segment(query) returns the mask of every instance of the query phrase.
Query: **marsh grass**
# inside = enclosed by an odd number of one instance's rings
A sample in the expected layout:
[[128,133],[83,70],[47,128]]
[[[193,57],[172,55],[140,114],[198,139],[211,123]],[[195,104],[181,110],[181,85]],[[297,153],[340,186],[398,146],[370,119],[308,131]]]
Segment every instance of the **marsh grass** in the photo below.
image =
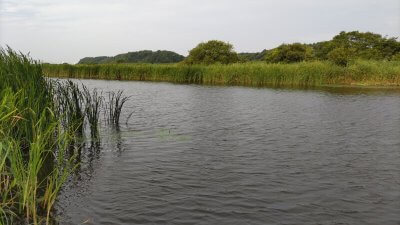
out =
[[[65,176],[69,173],[71,166],[68,159],[57,157],[63,155],[64,149],[59,144],[68,142],[69,138],[56,115],[51,87],[43,76],[40,64],[26,56],[15,52],[8,48],[7,50],[0,49],[0,187],[1,191],[0,208],[0,224],[40,224],[49,223],[49,219],[41,215],[50,215],[53,201],[53,196],[57,194]],[[42,193],[50,193],[45,195]]]
[[[69,140],[68,134],[64,132],[60,122],[54,117],[48,117],[48,113],[38,113],[41,115],[31,128],[33,139],[28,143],[22,144],[20,140],[16,139],[13,133],[15,129],[24,119],[17,114],[19,110],[14,103],[20,96],[11,94],[9,90],[1,93],[2,101],[0,105],[0,175],[1,202],[0,205],[0,224],[12,224],[24,222],[26,223],[41,224],[48,223],[52,207],[54,203],[54,197],[59,191],[61,186],[72,169],[73,166],[68,159],[63,158],[64,150],[64,145],[67,145]],[[39,215],[47,214],[47,219]]]
[[98,89],[89,90],[83,83],[81,86],[69,80],[63,81],[56,82],[57,88],[55,92],[57,107],[56,107],[61,115],[67,115],[63,117],[65,119],[64,124],[68,124],[70,128],[80,136],[84,134],[86,125],[88,125],[90,129],[90,133],[92,137],[97,137],[99,130],[100,114],[102,110],[103,112],[105,120],[108,124],[119,125],[120,117],[124,104],[128,101],[129,97],[123,96],[123,91],[116,91],[118,92],[111,91],[104,95],[103,92],[96,90]]
[[58,113],[63,116],[63,123],[66,128],[67,126],[73,131],[77,132],[77,134],[81,136],[84,132],[85,114],[85,109],[83,104],[84,97],[78,85],[69,80],[65,82],[59,82],[53,83],[56,88],[54,90],[54,96],[56,104],[56,108],[58,109]]
[[400,85],[400,61],[386,61],[356,60],[346,67],[339,66],[326,61],[319,61],[303,62],[288,64],[276,64],[260,62],[254,63],[240,63],[225,65],[218,64],[212,65],[157,64],[113,64],[91,65],[61,65],[49,64],[43,65],[44,71],[47,76],[53,77],[122,80],[149,81],[165,81],[177,83],[188,83],[218,85],[266,86],[287,86],[291,87],[300,86],[347,85]]
[[[63,82],[46,79],[43,75],[42,67],[39,63],[22,54],[9,49],[0,49],[0,224],[48,224],[52,223],[53,208],[59,192],[69,176],[77,166],[76,159],[75,144],[79,142],[79,137],[84,135],[85,123],[87,119],[92,134],[98,134],[99,115],[102,108],[103,96],[96,90],[90,91],[84,86],[80,86],[70,81]],[[124,100],[122,92],[114,95],[115,111],[121,111]],[[113,112],[113,119],[120,115]],[[65,154],[72,148],[72,154]]]

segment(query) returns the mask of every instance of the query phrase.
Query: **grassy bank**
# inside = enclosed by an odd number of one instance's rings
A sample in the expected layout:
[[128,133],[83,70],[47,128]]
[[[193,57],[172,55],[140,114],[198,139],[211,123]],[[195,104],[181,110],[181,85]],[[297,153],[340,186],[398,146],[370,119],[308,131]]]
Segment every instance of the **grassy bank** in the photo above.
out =
[[[16,53],[10,49],[4,50],[0,49],[0,225],[13,224],[52,224],[53,207],[56,201],[58,194],[66,180],[77,165],[77,152],[81,145],[84,135],[90,134],[92,140],[97,140],[98,136],[100,112],[102,111],[107,119],[109,125],[117,126],[123,105],[128,100],[119,92],[108,92],[108,99],[95,90],[89,91],[86,87],[77,85],[70,81],[63,82],[53,81],[44,77],[41,64],[21,54]],[[90,133],[84,131],[90,129]]]
[[59,190],[73,168],[71,161],[65,157],[65,153],[71,139],[70,133],[66,132],[60,120],[55,107],[52,85],[43,77],[40,64],[22,55],[17,54],[11,50],[4,51],[0,49],[0,194],[0,224],[50,224],[50,216]]
[[160,81],[179,83],[186,83],[228,85],[259,86],[310,86],[333,85],[363,85],[386,86],[396,86],[400,85],[400,61],[366,61],[358,60],[346,67],[338,66],[328,62],[323,61],[305,62],[290,64],[243,63],[227,65],[191,65],[193,66],[178,64],[114,64],[92,65],[45,64],[43,66],[45,74],[50,77],[71,78],[101,79],[110,80]]

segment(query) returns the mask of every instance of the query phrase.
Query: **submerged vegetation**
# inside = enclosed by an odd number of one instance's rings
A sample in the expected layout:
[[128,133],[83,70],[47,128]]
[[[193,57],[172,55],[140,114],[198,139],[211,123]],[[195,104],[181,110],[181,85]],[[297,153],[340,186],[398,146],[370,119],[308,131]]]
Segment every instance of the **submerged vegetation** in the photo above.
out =
[[[84,135],[85,124],[87,120],[93,136],[98,133],[99,113],[102,108],[103,98],[100,93],[95,90],[91,92],[85,87],[80,87],[70,81],[64,82],[49,80],[43,76],[42,66],[25,55],[16,53],[10,49],[4,50],[0,48],[0,224],[52,224],[53,207],[59,192],[66,180],[77,165],[74,161],[76,154],[70,149],[75,149],[76,138]],[[103,110],[106,116],[109,112],[120,115],[123,103],[119,102],[115,111]],[[122,92],[110,94],[125,102],[127,97],[122,97]],[[116,104],[113,102],[104,102],[104,104]],[[120,121],[115,119],[114,124]]]

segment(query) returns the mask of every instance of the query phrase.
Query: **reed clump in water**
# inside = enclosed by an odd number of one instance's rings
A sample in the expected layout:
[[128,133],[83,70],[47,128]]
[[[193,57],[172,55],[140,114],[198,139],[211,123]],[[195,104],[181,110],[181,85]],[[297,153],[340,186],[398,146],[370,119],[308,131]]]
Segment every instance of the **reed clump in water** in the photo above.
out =
[[356,60],[345,67],[336,65],[327,61],[315,61],[286,64],[282,63],[268,63],[262,62],[240,63],[225,65],[220,64],[210,65],[159,64],[127,64],[75,65],[62,65],[48,64],[44,65],[44,70],[46,75],[52,77],[82,78],[95,79],[118,80],[155,81],[165,81],[179,83],[212,84],[223,85],[262,86],[310,86],[333,85],[400,85],[400,61],[388,61]]
[[96,89],[90,90],[84,85],[80,86],[69,80],[63,82],[56,82],[57,86],[57,89],[55,93],[57,106],[60,114],[65,115],[65,124],[70,124],[71,129],[81,136],[83,135],[87,123],[89,125],[90,131],[92,137],[97,137],[99,130],[100,114],[102,110],[108,124],[119,125],[121,115],[124,104],[128,101],[129,97],[123,96],[123,91],[118,91],[116,92],[112,91],[107,94],[108,99],[106,100],[102,92],[100,92]]
[[108,122],[108,123],[113,125],[118,126],[120,121],[120,117],[124,104],[128,101],[129,97],[127,97],[123,96],[123,91],[120,91],[116,92],[109,92],[108,95],[108,101],[105,106],[105,116]]
[[56,88],[54,93],[56,105],[60,115],[64,115],[64,125],[68,125],[72,130],[77,132],[81,136],[84,132],[85,113],[84,104],[84,97],[82,93],[77,84],[76,84],[71,81],[64,82],[56,82]]
[[88,122],[90,127],[91,135],[93,138],[98,137],[99,129],[100,113],[102,106],[103,108],[104,101],[104,97],[103,97],[101,92],[99,93],[97,89],[93,89],[91,92],[86,86],[81,87],[83,88],[82,92],[85,100],[85,111],[87,119]]

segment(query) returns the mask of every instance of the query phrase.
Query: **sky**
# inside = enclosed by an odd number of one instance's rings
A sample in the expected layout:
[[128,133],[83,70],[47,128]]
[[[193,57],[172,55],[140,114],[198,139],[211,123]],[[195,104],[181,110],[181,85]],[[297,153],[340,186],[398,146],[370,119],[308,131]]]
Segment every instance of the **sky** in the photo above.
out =
[[147,50],[170,50],[185,55],[200,42],[217,39],[233,44],[237,52],[255,52],[276,47],[281,44],[294,42],[311,43],[330,39],[341,31],[368,31],[392,37],[400,37],[400,0],[235,0],[0,0],[0,45],[3,47],[7,45],[16,50],[29,54],[33,58],[52,63],[77,63],[80,58],[91,56],[110,56],[131,51]]

